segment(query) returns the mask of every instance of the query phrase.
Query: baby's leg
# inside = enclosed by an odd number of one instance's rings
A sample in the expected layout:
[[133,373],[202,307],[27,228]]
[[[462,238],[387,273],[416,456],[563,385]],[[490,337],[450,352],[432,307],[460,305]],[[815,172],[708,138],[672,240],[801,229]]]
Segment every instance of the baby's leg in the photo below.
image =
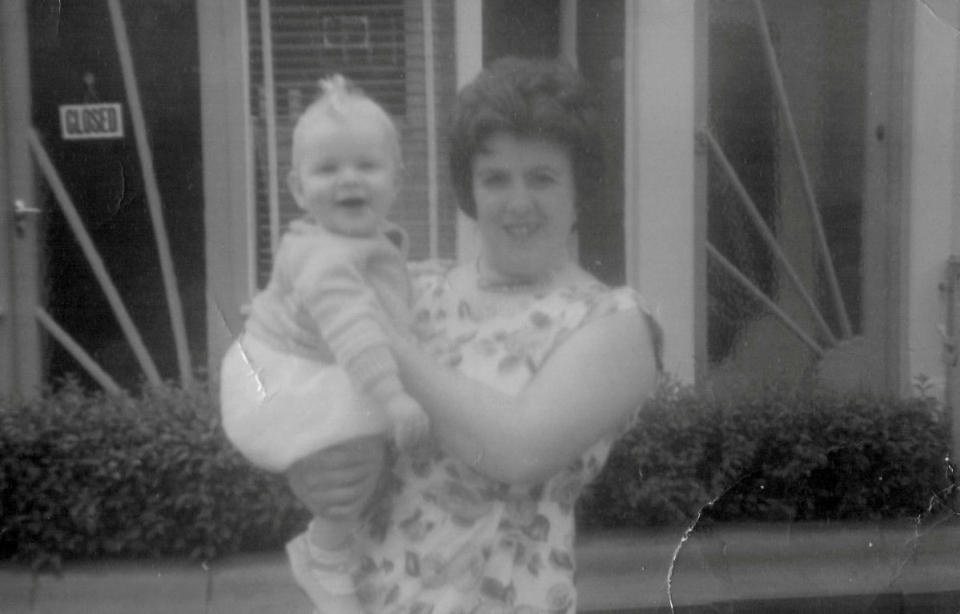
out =
[[357,598],[351,574],[359,563],[354,541],[354,533],[359,525],[357,519],[331,520],[317,516],[311,521],[308,531],[288,544],[287,549],[294,575],[298,583],[311,599],[321,614],[365,614]]
[[[315,514],[307,532],[294,539],[286,546],[294,577],[322,614],[363,614],[356,597],[351,572],[357,568],[359,555],[354,537],[362,523],[363,512],[375,494],[384,462],[385,445],[383,436],[371,436],[347,441],[335,447],[319,451],[297,462],[287,470],[287,477],[293,493]],[[353,493],[352,498],[331,500],[331,494],[345,487]],[[331,511],[331,504],[343,517],[334,520],[321,515]]]

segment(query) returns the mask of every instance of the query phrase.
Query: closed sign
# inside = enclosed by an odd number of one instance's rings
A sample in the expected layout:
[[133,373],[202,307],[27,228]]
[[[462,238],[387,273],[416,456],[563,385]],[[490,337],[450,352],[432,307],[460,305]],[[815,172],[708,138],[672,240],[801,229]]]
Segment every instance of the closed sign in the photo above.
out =
[[60,114],[61,132],[63,140],[100,139],[111,139],[124,138],[122,107],[120,103],[97,103],[93,104],[60,105]]

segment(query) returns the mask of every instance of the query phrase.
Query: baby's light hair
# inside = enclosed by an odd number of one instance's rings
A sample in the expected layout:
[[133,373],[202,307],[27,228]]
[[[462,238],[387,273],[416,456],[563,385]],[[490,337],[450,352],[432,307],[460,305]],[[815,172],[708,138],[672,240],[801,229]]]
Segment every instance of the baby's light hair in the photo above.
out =
[[321,78],[318,82],[319,95],[315,103],[323,103],[332,111],[338,113],[344,113],[349,110],[349,103],[358,98],[368,98],[361,89],[341,74],[334,74],[325,78]]
[[384,108],[370,97],[352,81],[340,74],[334,74],[318,81],[319,96],[302,112],[294,126],[292,148],[292,162],[295,168],[298,161],[305,127],[320,117],[341,119],[351,114],[364,114],[381,124],[391,144],[393,158],[398,172],[402,169],[402,158],[398,131],[393,120]]

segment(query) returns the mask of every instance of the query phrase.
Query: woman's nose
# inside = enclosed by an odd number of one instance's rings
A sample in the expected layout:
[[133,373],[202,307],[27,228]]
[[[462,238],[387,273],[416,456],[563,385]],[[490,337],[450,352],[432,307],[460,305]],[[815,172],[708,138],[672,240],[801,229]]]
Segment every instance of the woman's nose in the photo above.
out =
[[533,207],[534,199],[533,192],[523,185],[518,185],[511,190],[507,199],[507,209],[513,212],[524,212]]

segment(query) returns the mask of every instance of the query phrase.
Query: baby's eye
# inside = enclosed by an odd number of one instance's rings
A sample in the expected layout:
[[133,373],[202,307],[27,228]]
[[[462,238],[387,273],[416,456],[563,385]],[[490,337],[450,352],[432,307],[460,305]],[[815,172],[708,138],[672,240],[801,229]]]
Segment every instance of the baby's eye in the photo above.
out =
[[330,162],[318,165],[315,169],[315,173],[326,175],[334,173],[337,171],[337,164]]
[[505,187],[509,182],[509,177],[507,173],[492,172],[490,173],[481,174],[477,179],[480,186],[490,189],[493,189]]
[[361,160],[357,165],[360,170],[367,171],[371,171],[379,169],[381,167],[380,163],[374,160]]

